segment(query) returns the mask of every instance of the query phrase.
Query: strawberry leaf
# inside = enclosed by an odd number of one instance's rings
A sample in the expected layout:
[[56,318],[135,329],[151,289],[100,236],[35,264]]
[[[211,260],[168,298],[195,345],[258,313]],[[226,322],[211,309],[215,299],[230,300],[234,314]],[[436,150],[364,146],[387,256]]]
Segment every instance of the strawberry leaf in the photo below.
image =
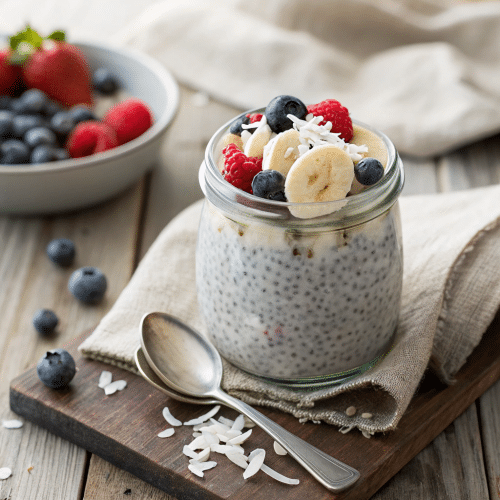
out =
[[61,30],[56,30],[48,36],[47,35],[46,39],[64,42],[65,40],[65,32]]
[[43,42],[43,38],[34,30],[27,24],[26,28],[10,38],[10,46],[13,51],[17,50],[19,46],[23,43],[27,44],[31,46],[35,49],[37,49],[41,46]]

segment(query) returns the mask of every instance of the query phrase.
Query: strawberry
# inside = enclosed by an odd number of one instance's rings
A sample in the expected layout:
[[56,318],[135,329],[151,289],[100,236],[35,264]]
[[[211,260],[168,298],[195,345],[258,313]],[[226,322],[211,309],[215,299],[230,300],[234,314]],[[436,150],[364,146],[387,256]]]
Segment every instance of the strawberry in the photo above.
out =
[[348,143],[352,139],[353,131],[352,121],[349,115],[349,111],[336,100],[332,99],[328,99],[316,104],[307,106],[307,111],[315,116],[323,116],[324,119],[318,125],[325,125],[329,120],[332,124],[331,133],[339,133],[341,138]]
[[12,53],[10,49],[5,49],[0,52],[0,95],[14,95],[21,85],[21,72],[19,67],[11,63],[10,60]]
[[[10,41],[11,47],[16,53],[17,62],[22,65],[22,76],[24,81],[29,88],[36,88],[44,92],[53,99],[69,107],[79,104],[92,105],[92,92],[90,71],[84,55],[77,47],[66,42],[64,32],[56,31],[44,39],[34,30],[28,26],[25,30],[12,37]],[[30,51],[26,51],[26,47],[30,47]]]
[[151,127],[153,120],[152,112],[142,100],[135,98],[130,98],[121,102],[110,108],[103,118],[103,121],[113,128],[116,132],[119,143],[123,144],[132,140],[144,133],[147,129]]
[[105,123],[98,121],[86,121],[78,124],[71,133],[66,144],[66,148],[72,158],[79,158],[108,150],[118,146],[119,144],[115,131]]

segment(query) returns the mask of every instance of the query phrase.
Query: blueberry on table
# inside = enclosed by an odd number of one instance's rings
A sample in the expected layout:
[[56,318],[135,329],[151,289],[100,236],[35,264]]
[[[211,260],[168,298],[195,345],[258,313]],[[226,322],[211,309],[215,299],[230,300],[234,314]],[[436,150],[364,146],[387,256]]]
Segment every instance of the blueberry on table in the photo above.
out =
[[47,353],[40,359],[37,365],[37,373],[40,380],[47,386],[54,389],[61,389],[67,387],[73,378],[76,372],[76,367],[74,359],[66,350],[59,348],[45,352]]
[[288,95],[282,95],[276,97],[270,101],[265,110],[265,115],[269,126],[273,132],[280,133],[292,128],[293,122],[286,116],[290,113],[300,119],[304,119],[308,113],[305,104],[298,98]]
[[[243,130],[242,125],[244,124],[246,125],[250,123],[250,119],[248,116],[244,115],[234,122],[230,128],[230,133],[241,136],[241,134]],[[253,129],[249,129],[249,131],[255,130]]]
[[284,193],[285,177],[281,172],[274,170],[263,170],[255,175],[252,181],[252,190],[254,195],[263,198],[276,201],[287,201]]
[[85,266],[75,271],[70,277],[68,287],[71,293],[79,300],[84,303],[91,304],[95,304],[101,301],[107,288],[107,280],[103,273],[97,268],[89,266]]
[[81,122],[86,121],[93,120],[97,120],[97,118],[92,111],[88,108],[84,106],[76,106],[71,108],[68,112],[75,125]]
[[106,95],[110,95],[117,91],[119,87],[118,81],[114,75],[106,68],[98,68],[93,75],[92,82],[93,86],[96,90],[102,94]]
[[57,315],[51,310],[47,309],[40,309],[35,312],[33,319],[33,324],[35,328],[40,334],[45,335],[49,335],[53,333],[55,329],[59,322]]
[[10,139],[0,144],[0,163],[10,165],[21,164],[25,164],[29,163],[30,157],[30,150],[27,145],[23,142],[19,140],[15,139]]
[[57,238],[50,241],[46,247],[46,251],[47,255],[52,262],[61,266],[65,267],[71,265],[73,262],[75,257],[76,251],[74,243],[70,239],[64,238]]
[[381,162],[375,158],[367,157],[359,161],[354,167],[354,171],[355,177],[358,182],[363,185],[368,186],[372,185],[379,181],[383,176],[384,172],[384,168]]

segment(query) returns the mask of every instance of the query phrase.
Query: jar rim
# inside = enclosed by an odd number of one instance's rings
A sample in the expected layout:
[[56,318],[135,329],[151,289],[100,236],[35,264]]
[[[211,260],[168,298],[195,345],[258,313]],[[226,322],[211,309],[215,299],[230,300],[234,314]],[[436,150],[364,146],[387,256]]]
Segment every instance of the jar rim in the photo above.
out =
[[[384,133],[360,121],[353,119],[353,124],[366,129],[381,138],[387,148],[388,158],[384,176],[379,182],[357,194],[349,196],[340,200],[308,203],[297,203],[268,200],[240,190],[224,179],[217,166],[216,147],[224,135],[229,134],[229,129],[234,122],[249,113],[262,113],[265,108],[256,108],[244,112],[228,121],[217,130],[208,143],[205,153],[205,159],[200,168],[199,179],[201,188],[207,199],[230,216],[267,219],[290,226],[319,226],[330,225],[342,227],[361,223],[376,217],[390,208],[396,201],[403,187],[404,181],[403,165],[394,144]],[[328,214],[312,218],[300,218],[294,217],[288,207],[292,206],[313,207],[325,207]]]

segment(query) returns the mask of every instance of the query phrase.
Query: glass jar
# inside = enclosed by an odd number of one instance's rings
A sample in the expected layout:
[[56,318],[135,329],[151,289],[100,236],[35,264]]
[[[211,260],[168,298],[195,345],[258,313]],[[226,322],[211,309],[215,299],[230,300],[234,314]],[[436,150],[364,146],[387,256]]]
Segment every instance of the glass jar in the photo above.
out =
[[199,229],[196,253],[196,272],[198,301],[208,337],[227,361],[254,376],[288,388],[317,388],[343,382],[364,372],[378,362],[391,348],[398,321],[402,283],[402,245],[398,198],[404,183],[403,165],[391,141],[383,134],[359,122],[354,123],[378,135],[387,147],[388,158],[385,174],[381,181],[358,194],[333,202],[312,203],[302,209],[318,210],[329,214],[307,219],[293,217],[294,203],[266,200],[239,190],[224,180],[220,172],[222,140],[237,117],[219,129],[208,144],[204,162],[200,167],[199,179],[205,198]]

